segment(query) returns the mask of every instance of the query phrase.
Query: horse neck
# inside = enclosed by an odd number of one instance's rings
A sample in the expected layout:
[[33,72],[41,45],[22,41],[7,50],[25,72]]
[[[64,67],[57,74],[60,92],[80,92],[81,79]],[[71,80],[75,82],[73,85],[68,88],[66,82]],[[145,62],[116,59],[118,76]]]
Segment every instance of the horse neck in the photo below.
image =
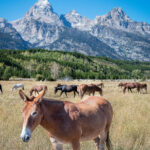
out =
[[48,100],[43,100],[42,103],[41,110],[42,108],[43,117],[41,121],[40,125],[48,131],[52,131],[55,130],[55,125],[56,127],[55,121],[56,117],[55,116],[59,113],[57,112],[61,113],[62,110],[63,112],[64,103],[62,101]]

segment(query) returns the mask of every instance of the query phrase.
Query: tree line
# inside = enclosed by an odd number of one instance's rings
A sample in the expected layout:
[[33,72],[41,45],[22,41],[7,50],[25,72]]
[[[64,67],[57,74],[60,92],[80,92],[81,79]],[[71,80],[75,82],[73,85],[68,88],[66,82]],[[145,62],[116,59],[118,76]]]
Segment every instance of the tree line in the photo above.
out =
[[150,62],[141,62],[131,61],[115,60],[104,57],[100,57],[86,56],[82,54],[74,52],[51,51],[44,50],[40,49],[32,49],[28,50],[0,50],[0,80],[8,80],[11,78],[35,78],[38,80],[46,80],[51,81],[68,77],[75,79],[144,79],[150,79]]

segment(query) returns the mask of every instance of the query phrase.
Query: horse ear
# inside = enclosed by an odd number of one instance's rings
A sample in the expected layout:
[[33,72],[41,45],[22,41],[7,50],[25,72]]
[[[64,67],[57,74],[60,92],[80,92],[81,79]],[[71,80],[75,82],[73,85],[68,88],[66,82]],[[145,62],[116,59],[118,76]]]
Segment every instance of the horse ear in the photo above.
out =
[[44,89],[35,99],[35,103],[39,103],[43,100],[42,99],[46,92],[46,89]]
[[24,102],[31,101],[33,100],[33,97],[29,98],[22,90],[19,90],[19,94],[21,98]]

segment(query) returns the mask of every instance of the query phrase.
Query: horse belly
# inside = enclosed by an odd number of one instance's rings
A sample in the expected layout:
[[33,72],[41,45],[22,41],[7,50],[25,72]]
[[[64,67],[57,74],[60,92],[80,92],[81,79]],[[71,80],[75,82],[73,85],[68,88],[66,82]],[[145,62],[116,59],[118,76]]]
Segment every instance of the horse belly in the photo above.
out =
[[101,132],[101,130],[94,130],[91,132],[84,132],[81,137],[80,139],[81,141],[85,141],[93,139],[99,136]]
[[99,119],[99,116],[98,118],[90,122],[89,121],[82,126],[82,133],[81,140],[90,140],[95,138],[101,134],[101,132],[103,132],[105,130],[106,126],[106,122],[105,118],[104,120]]

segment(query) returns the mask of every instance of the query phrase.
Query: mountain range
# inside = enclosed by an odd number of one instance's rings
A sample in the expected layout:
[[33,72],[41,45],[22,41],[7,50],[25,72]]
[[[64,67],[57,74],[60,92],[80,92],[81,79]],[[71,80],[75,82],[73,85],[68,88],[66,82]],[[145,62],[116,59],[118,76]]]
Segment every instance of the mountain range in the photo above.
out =
[[53,8],[48,0],[38,0],[22,18],[11,22],[7,22],[4,18],[0,18],[0,49],[19,49],[40,48],[50,50],[54,50],[73,51],[82,53],[87,55],[98,56],[105,56],[116,59],[132,60],[145,61],[150,61],[150,25],[146,23],[142,22],[137,22],[131,19],[122,9],[118,7],[113,9],[104,16],[98,16],[93,20],[82,16],[74,10],[64,15],[59,15],[55,13]]

